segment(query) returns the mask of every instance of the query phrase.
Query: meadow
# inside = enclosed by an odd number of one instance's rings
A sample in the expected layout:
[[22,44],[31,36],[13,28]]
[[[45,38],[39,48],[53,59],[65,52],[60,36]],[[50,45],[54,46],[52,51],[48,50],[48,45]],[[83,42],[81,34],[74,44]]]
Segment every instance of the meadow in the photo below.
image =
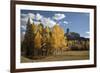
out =
[[32,59],[27,58],[23,56],[21,56],[21,61],[22,63],[33,62],[41,62],[54,61],[67,61],[71,60],[69,61],[74,60],[85,60],[89,59],[89,51],[65,51],[61,54],[63,55],[55,55],[51,56],[53,55],[49,56],[51,55],[47,56],[38,56],[37,58],[37,55],[35,59],[35,57]]

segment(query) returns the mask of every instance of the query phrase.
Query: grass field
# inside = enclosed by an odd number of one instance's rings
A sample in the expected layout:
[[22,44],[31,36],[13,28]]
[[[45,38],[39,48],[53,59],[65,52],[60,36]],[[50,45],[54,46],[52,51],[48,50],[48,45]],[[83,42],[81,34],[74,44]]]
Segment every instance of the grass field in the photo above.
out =
[[21,56],[21,61],[22,63],[33,62],[41,62],[54,61],[62,61],[75,60],[84,60],[89,59],[89,51],[66,51],[62,53],[62,55],[49,56],[41,58],[35,59],[30,59],[23,56]]

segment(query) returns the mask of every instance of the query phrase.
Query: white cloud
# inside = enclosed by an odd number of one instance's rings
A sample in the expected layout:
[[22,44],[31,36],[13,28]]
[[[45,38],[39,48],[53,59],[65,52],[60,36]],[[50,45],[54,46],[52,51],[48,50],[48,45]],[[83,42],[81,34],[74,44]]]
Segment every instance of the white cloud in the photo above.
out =
[[36,17],[36,20],[41,20],[43,16],[38,13],[37,13],[35,17]]
[[27,17],[27,14],[21,14],[21,16],[22,18]]
[[88,31],[85,33],[90,34],[90,32]]
[[35,19],[35,14],[31,13],[30,14],[29,12],[27,17],[33,19]]
[[28,20],[28,17],[23,17],[25,18],[21,18],[21,25],[26,25]]
[[57,24],[56,23],[56,22],[52,20],[49,19],[49,25],[47,26],[52,27]]
[[25,40],[24,39],[25,32],[21,32],[21,41]]
[[[23,18],[21,18],[21,25],[26,25],[28,21],[29,18],[27,17]],[[33,21],[32,18],[30,18],[30,22],[32,25]]]
[[38,21],[34,21],[34,25],[35,24],[37,25],[41,23]]
[[58,20],[60,20],[66,17],[65,16],[64,14],[58,13],[59,14],[55,14],[53,17],[53,19]]
[[33,19],[35,18],[35,14],[31,13],[27,13],[29,14],[21,14],[21,25],[26,25],[29,18],[30,18],[30,23],[33,23]]
[[49,18],[42,18],[41,21],[45,28],[46,26],[51,27],[52,27],[57,23]]
[[22,25],[21,28],[22,30],[26,30],[26,26],[24,25]]
[[[44,26],[44,27],[49,26],[47,27],[52,27],[57,23],[55,21],[50,18],[47,18],[38,13],[36,15],[32,13],[27,13],[29,14],[21,14],[22,18],[21,16],[21,26],[24,27],[22,25],[26,26],[28,20],[30,17],[30,21],[31,25],[33,22],[38,25],[39,24],[41,23],[38,21],[39,19],[41,22]],[[35,20],[34,21],[34,19],[35,19]]]
[[48,21],[47,18],[43,18],[42,17],[41,22],[44,26],[44,27],[48,25]]
[[90,32],[88,30],[86,33],[85,31],[86,35],[85,37],[88,38],[90,37]]
[[69,24],[68,21],[64,21],[63,23],[65,24]]

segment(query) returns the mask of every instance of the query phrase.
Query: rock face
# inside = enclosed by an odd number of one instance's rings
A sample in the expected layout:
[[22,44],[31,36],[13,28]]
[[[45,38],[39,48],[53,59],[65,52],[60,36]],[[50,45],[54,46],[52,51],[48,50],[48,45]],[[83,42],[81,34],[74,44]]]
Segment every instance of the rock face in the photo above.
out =
[[79,36],[81,35],[75,32],[69,32],[69,29],[65,34],[66,37],[68,42],[67,41],[68,45],[67,43],[69,49],[72,50],[89,50],[89,38],[81,37]]

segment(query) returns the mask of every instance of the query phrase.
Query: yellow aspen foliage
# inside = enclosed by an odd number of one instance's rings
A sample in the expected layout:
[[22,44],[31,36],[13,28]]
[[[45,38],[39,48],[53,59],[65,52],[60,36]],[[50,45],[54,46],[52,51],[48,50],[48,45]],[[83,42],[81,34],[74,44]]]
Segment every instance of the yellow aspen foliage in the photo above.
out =
[[37,32],[34,38],[34,48],[40,49],[41,47],[41,46],[42,40],[41,42],[42,38],[42,37],[40,33],[38,32]]
[[64,36],[64,32],[62,28],[58,25],[56,25],[53,27],[51,39],[52,47],[60,49],[58,48],[64,48],[66,45],[66,41]]
[[58,48],[58,43],[59,43],[57,39],[57,36],[53,33],[52,32],[51,41],[51,46],[54,48]]
[[38,28],[38,30],[42,35],[43,31],[43,27],[42,24],[39,24],[37,30]]
[[45,39],[46,37],[46,42],[49,42],[50,40],[50,33],[49,35],[50,30],[49,27],[46,27],[46,35]]
[[32,24],[32,32],[35,33],[37,32],[37,27],[38,29],[37,25],[33,24]]

